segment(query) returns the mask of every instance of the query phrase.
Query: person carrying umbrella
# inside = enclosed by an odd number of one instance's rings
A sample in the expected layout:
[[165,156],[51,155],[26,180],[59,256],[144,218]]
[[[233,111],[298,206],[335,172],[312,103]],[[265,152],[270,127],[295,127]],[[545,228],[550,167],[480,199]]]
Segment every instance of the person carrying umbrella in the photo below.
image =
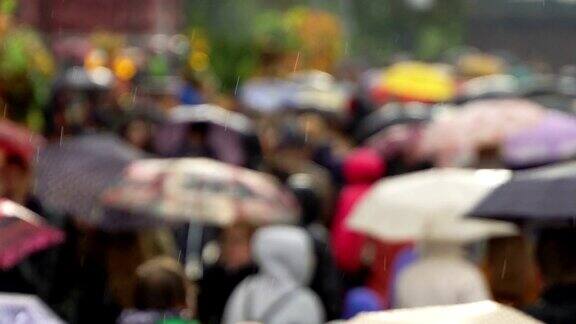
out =
[[573,248],[576,243],[576,231],[572,228],[545,228],[540,231],[537,246],[537,259],[544,282],[545,288],[540,297],[539,301],[525,309],[526,313],[546,323],[555,324],[574,323],[576,320],[576,258],[574,257]]
[[476,301],[490,297],[480,271],[464,257],[462,246],[466,243],[494,236],[508,236],[516,233],[515,226],[502,222],[493,221],[485,222],[463,218],[469,210],[499,184],[505,181],[510,176],[509,172],[501,170],[433,169],[382,180],[372,188],[358,204],[347,222],[351,229],[388,242],[419,242],[422,250],[420,259],[400,271],[394,290],[391,294],[397,307],[407,307],[441,305]]

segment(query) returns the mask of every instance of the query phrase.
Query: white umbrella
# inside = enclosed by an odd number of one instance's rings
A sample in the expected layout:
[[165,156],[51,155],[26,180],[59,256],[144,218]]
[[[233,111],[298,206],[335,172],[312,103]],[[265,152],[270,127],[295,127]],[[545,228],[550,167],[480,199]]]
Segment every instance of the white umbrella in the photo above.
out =
[[432,169],[382,180],[376,184],[354,210],[348,224],[354,230],[388,241],[406,241],[426,239],[463,242],[486,238],[491,236],[510,235],[516,233],[514,225],[505,222],[464,219],[465,215],[481,200],[496,187],[510,178],[510,171],[504,170]]
[[396,310],[361,314],[348,322],[352,324],[379,324],[422,323],[437,324],[435,323],[472,324],[510,323],[519,324],[537,324],[541,322],[510,307],[491,301],[483,301],[473,303],[444,306],[437,306]]

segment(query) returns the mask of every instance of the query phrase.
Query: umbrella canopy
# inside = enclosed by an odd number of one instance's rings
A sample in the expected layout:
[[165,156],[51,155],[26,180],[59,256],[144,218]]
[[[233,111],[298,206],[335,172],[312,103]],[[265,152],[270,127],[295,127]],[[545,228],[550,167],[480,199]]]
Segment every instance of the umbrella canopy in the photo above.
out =
[[465,166],[471,164],[476,158],[478,152],[484,148],[499,147],[508,136],[537,125],[546,115],[546,110],[539,105],[526,100],[516,99],[487,99],[474,101],[464,105],[458,110],[439,115],[437,119],[428,125],[419,144],[418,155],[421,160],[432,160],[436,166],[443,167]]
[[419,62],[402,62],[394,65],[387,69],[382,80],[382,85],[386,90],[389,95],[408,101],[437,102],[443,102],[451,100],[454,96],[456,91],[454,79],[448,71],[440,66]]
[[381,324],[422,323],[428,323],[432,324],[437,323],[482,324],[512,323],[517,324],[537,324],[541,322],[511,307],[491,301],[483,301],[473,303],[454,305],[414,308],[361,314],[348,322],[352,324]]
[[126,170],[122,181],[107,191],[103,196],[103,200],[110,209],[150,214],[168,221],[179,222],[188,222],[193,221],[221,225],[226,225],[238,220],[244,220],[257,224],[284,223],[296,223],[298,215],[298,209],[293,198],[272,178],[266,174],[226,164],[213,160],[201,158],[191,158],[187,159],[157,159],[143,160],[132,163]]
[[550,111],[543,120],[535,126],[519,133],[510,136],[504,141],[502,152],[503,158],[507,165],[515,167],[538,165],[569,159],[576,155],[576,117],[560,112]]
[[253,79],[246,82],[239,91],[239,99],[243,106],[249,110],[264,114],[272,114],[276,113],[282,109],[288,97],[294,89],[293,90],[294,84],[286,80],[270,78],[262,78],[258,79]]
[[234,112],[215,105],[207,104],[203,104],[199,105],[186,105],[174,107],[170,112],[170,114],[168,118],[170,122],[178,124],[206,123],[224,127],[232,131],[243,133],[251,132],[253,129],[253,125],[249,118],[239,113]]
[[460,86],[458,97],[459,100],[464,101],[474,99],[495,97],[518,96],[520,93],[520,84],[517,78],[511,75],[499,74],[491,75],[473,78],[473,79],[466,81]]
[[303,110],[310,110],[322,113],[339,116],[345,113],[348,106],[350,95],[345,87],[337,83],[333,76],[325,72],[317,71],[303,71],[294,73],[290,76],[290,80],[293,84],[292,87],[293,91],[288,92],[284,103],[287,107]]
[[154,147],[162,156],[171,157],[189,156],[186,146],[191,125],[208,125],[201,130],[205,133],[203,144],[213,153],[212,157],[224,162],[239,165],[246,165],[251,153],[247,147],[248,139],[255,136],[254,126],[251,120],[242,114],[227,110],[215,105],[205,104],[201,105],[188,105],[175,107],[170,113],[168,120],[156,133],[154,141]]
[[0,269],[5,270],[12,268],[25,258],[34,253],[51,247],[60,243],[64,240],[64,234],[60,231],[46,224],[41,217],[24,207],[9,200],[4,199],[0,199]]
[[63,324],[66,323],[62,320],[47,307],[38,297],[31,295],[7,293],[2,293],[0,296],[0,323],[8,323],[31,324],[39,323],[52,324]]
[[498,187],[471,211],[470,215],[477,218],[512,220],[521,222],[548,223],[567,222],[572,223],[576,217],[576,202],[574,198],[576,194],[576,163],[571,162],[555,166],[540,168],[533,171],[520,172],[511,180]]
[[350,218],[348,225],[354,230],[388,241],[408,241],[424,239],[462,242],[484,238],[493,235],[507,235],[514,234],[514,227],[501,222],[479,222],[462,219],[465,214],[499,184],[507,180],[511,172],[503,170],[433,169],[380,180],[358,204]]
[[[101,134],[97,135],[88,135],[72,138],[64,141],[60,144],[56,143],[48,146],[41,150],[37,167],[37,181],[35,191],[40,200],[51,208],[68,213],[95,225],[101,225],[107,223],[101,208],[100,199],[102,192],[120,178],[123,170],[129,163],[144,156],[141,152],[134,149],[115,136],[108,134]],[[114,221],[120,225],[120,219]]]
[[37,153],[39,148],[45,144],[45,140],[41,136],[34,133],[24,127],[5,119],[0,122],[0,149],[4,151],[6,155],[16,155],[23,159],[25,163],[30,163]]
[[363,142],[371,136],[392,126],[400,124],[408,124],[425,122],[431,119],[433,112],[432,107],[429,105],[414,102],[405,104],[393,103],[386,105],[362,119],[362,120],[355,131],[354,136],[357,142]]
[[104,67],[98,67],[91,70],[87,70],[82,67],[76,66],[66,70],[60,81],[62,86],[72,89],[83,90],[106,90],[111,88],[115,82],[115,78],[112,72],[108,69]]

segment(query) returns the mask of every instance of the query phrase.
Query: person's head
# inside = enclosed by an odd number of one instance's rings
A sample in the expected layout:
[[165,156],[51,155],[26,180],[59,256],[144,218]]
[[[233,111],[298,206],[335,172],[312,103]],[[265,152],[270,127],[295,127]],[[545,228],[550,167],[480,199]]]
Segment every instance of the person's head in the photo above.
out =
[[136,147],[142,149],[146,150],[150,146],[152,137],[152,129],[151,125],[147,122],[141,119],[136,119],[127,123],[123,131],[123,135],[127,142]]
[[188,140],[189,144],[196,146],[201,146],[205,144],[208,133],[209,127],[210,126],[206,123],[197,123],[190,125],[188,128]]
[[386,167],[384,160],[377,151],[367,148],[360,148],[352,152],[345,158],[342,169],[344,178],[348,184],[357,183],[362,183],[371,184],[385,175]]
[[24,203],[25,200],[29,192],[32,176],[31,165],[21,157],[15,154],[4,154],[3,152],[2,162],[0,166],[0,192],[2,196],[10,199],[19,203]]
[[190,308],[190,294],[191,288],[186,278],[184,270],[180,264],[172,258],[168,257],[158,257],[145,262],[136,269],[136,283],[134,293],[134,305],[137,309],[144,310],[183,310]]
[[232,270],[241,268],[251,264],[252,260],[251,255],[251,243],[252,236],[255,230],[254,226],[246,222],[238,222],[227,227],[223,230],[220,237],[221,253],[220,262],[228,269]]
[[537,260],[545,285],[564,284],[572,284],[576,283],[576,256],[573,250],[576,245],[576,228],[548,228],[540,231],[537,246]]
[[288,186],[291,190],[299,203],[301,211],[301,224],[305,226],[309,225],[319,220],[322,215],[322,200],[314,181],[313,177],[310,174],[299,173],[290,176],[288,179]]
[[315,268],[315,259],[313,249],[313,243],[307,232],[303,229],[295,226],[278,225],[265,227],[260,229],[255,233],[252,244],[252,250],[254,261],[259,267],[261,273],[268,276],[281,280],[304,286],[308,285]]

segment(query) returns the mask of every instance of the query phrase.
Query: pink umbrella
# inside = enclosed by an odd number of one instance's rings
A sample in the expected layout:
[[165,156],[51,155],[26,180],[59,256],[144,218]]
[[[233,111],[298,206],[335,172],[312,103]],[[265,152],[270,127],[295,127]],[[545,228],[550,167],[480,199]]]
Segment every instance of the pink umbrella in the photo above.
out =
[[59,230],[47,225],[41,217],[26,208],[7,199],[0,199],[0,270],[6,270],[12,268],[25,258],[32,254],[49,248],[64,241],[64,234]]
[[464,105],[458,110],[440,116],[425,129],[416,154],[420,160],[432,160],[436,166],[445,167],[467,166],[474,162],[479,151],[486,148],[499,147],[507,137],[538,124],[545,116],[545,109],[537,104],[523,99],[489,99],[474,101]]

